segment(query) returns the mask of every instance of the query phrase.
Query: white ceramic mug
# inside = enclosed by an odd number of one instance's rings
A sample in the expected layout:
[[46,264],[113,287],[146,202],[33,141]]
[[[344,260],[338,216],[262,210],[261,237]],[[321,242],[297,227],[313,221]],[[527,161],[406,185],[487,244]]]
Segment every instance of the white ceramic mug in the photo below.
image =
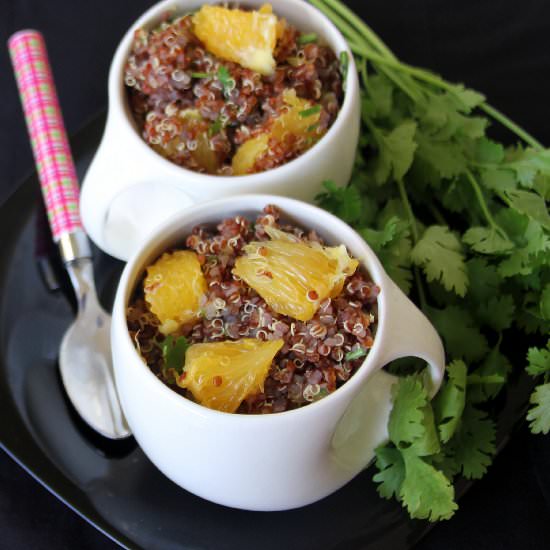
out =
[[[112,322],[112,345],[116,383],[127,420],[139,444],[154,464],[171,480],[195,494],[224,505],[252,510],[284,510],[311,503],[337,490],[368,465],[373,456],[374,448],[387,438],[387,423],[391,407],[390,390],[395,378],[380,369],[391,361],[404,356],[415,356],[427,361],[432,396],[440,386],[444,371],[444,352],[441,341],[432,325],[386,274],[376,256],[362,238],[349,226],[329,213],[304,202],[282,197],[258,195],[244,195],[195,205],[176,215],[155,231],[127,265],[122,275],[116,297]],[[182,243],[196,224],[216,224],[225,218],[243,214],[253,220],[267,203],[281,206],[284,218],[297,225],[317,231],[329,245],[345,244],[349,252],[358,259],[381,290],[378,300],[379,320],[373,346],[363,364],[351,378],[333,393],[300,409],[265,415],[230,414],[209,409],[179,395],[160,381],[140,358],[127,329],[126,308],[145,269],[166,249]]]
[[[311,202],[320,190],[321,181],[331,179],[338,185],[345,185],[351,175],[359,133],[360,109],[358,78],[352,55],[345,40],[333,24],[319,10],[300,0],[278,0],[272,4],[276,15],[285,18],[303,32],[315,32],[338,54],[347,51],[350,63],[345,84],[345,97],[340,111],[333,125],[317,144],[298,158],[284,165],[262,173],[240,176],[216,176],[195,172],[179,166],[162,157],[147,145],[140,135],[129,108],[124,85],[124,68],[130,49],[135,30],[139,28],[153,28],[170,13],[179,14],[194,10],[207,3],[216,3],[216,0],[166,0],[154,6],[136,21],[128,31],[117,48],[110,71],[108,88],[109,108],[105,131],[100,146],[83,182],[80,207],[84,226],[90,237],[101,249],[120,259],[127,260],[133,250],[150,230],[163,221],[172,213],[198,202],[241,193],[271,193],[294,197]],[[263,5],[266,0],[247,0],[245,5],[253,7]]]

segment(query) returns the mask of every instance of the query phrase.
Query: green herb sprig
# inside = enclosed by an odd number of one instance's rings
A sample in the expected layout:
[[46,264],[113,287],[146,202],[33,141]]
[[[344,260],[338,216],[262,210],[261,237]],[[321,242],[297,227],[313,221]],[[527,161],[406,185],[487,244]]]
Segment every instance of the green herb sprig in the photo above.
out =
[[[420,374],[402,377],[393,392],[393,407],[388,425],[389,442],[376,450],[378,492],[385,498],[396,498],[413,517],[434,521],[451,518],[456,510],[453,481],[458,474],[473,480],[483,476],[495,453],[495,424],[485,407],[506,385],[513,361],[502,350],[505,339],[534,342],[526,351],[528,372],[540,382],[531,396],[531,407],[527,418],[534,433],[550,432],[550,265],[550,217],[546,203],[550,198],[550,152],[527,132],[486,102],[484,95],[400,61],[370,28],[339,0],[309,0],[336,24],[349,42],[361,79],[362,135],[354,173],[349,187],[339,188],[327,181],[319,203],[355,227],[374,249],[390,276],[415,300],[437,328],[444,341],[449,362],[443,387],[431,402]],[[510,148],[487,137],[486,130],[491,120],[503,125],[520,141]],[[345,57],[340,61],[343,75],[350,69]]]
[[186,351],[190,346],[188,341],[183,335],[176,338],[169,334],[159,345],[162,351],[163,363],[162,374],[165,379],[171,381],[178,375],[181,375],[184,369]]
[[319,113],[321,110],[321,105],[314,105],[313,107],[306,109],[303,110],[298,113],[301,118],[304,118],[312,116]]
[[296,41],[299,45],[303,45],[317,42],[318,38],[317,34],[312,32],[312,33],[301,34],[297,39]]
[[227,98],[235,87],[235,80],[231,76],[228,69],[222,65],[218,70],[217,77],[221,84],[223,89],[224,96]]

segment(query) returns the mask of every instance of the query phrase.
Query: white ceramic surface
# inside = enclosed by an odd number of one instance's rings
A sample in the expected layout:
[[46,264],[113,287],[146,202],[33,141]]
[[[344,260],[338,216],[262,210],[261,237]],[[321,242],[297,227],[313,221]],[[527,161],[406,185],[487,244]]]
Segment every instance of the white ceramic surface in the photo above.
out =
[[[154,6],[135,22],[119,44],[111,66],[108,85],[109,109],[105,131],[100,146],[83,182],[80,206],[84,227],[94,242],[102,249],[113,256],[125,260],[152,229],[174,212],[198,202],[241,193],[271,193],[289,196],[312,202],[323,180],[331,179],[338,185],[346,184],[351,174],[359,132],[360,113],[358,79],[352,55],[343,37],[330,21],[315,8],[301,0],[276,0],[272,2],[275,13],[286,19],[304,32],[315,32],[325,40],[337,54],[347,50],[350,59],[344,102],[336,120],[325,136],[305,154],[287,164],[263,173],[243,176],[214,176],[197,173],[175,165],[152,150],[141,138],[128,108],[123,80],[124,65],[128,56],[134,32],[138,27],[150,28],[156,26],[165,13],[185,13],[217,0],[166,0]],[[247,0],[247,6],[260,6],[266,0]]]
[[[302,506],[320,499],[341,487],[369,464],[375,447],[387,438],[386,426],[391,407],[390,388],[395,379],[379,369],[389,362],[403,356],[417,356],[428,362],[432,396],[440,386],[444,370],[444,351],[437,333],[427,319],[388,277],[373,252],[356,232],[336,217],[304,202],[275,196],[245,195],[196,205],[174,216],[152,234],[139,252],[131,258],[122,275],[114,306],[112,326],[112,344],[116,383],[127,420],[139,444],[154,464],[168,477],[185,489],[212,501],[229,506],[253,510],[282,510]],[[140,359],[127,330],[125,312],[130,297],[146,266],[153,262],[165,248],[181,243],[197,223],[218,223],[221,219],[239,214],[253,219],[269,202],[282,208],[285,218],[306,228],[313,228],[330,244],[345,243],[349,252],[361,262],[381,289],[379,300],[379,322],[374,345],[362,366],[351,379],[331,395],[297,410],[261,416],[232,414],[211,410],[182,397],[163,384]]]

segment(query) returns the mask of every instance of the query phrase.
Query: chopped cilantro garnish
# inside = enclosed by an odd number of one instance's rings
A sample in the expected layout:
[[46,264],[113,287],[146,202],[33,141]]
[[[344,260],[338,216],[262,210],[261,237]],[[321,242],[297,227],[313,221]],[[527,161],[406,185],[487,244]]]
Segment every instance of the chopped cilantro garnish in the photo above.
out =
[[346,81],[348,69],[349,67],[349,56],[347,52],[343,50],[340,54],[339,58],[340,66],[340,72],[343,80]]
[[307,127],[307,132],[311,132],[318,128],[319,124],[320,123],[315,123]]
[[317,401],[325,397],[330,393],[327,388],[323,387],[321,387],[318,393],[314,396],[313,401]]
[[316,114],[320,112],[321,110],[321,106],[319,105],[314,105],[313,107],[303,110],[298,113],[301,118],[305,118]]
[[367,350],[364,348],[358,348],[358,349],[348,352],[345,356],[345,360],[347,361],[351,361],[362,357],[367,355]]
[[317,34],[313,32],[311,33],[303,34],[299,36],[296,40],[298,44],[303,45],[310,43],[316,42],[318,38]]
[[208,130],[208,136],[211,137],[219,133],[223,127],[222,117],[218,116],[215,121],[211,124]]
[[223,89],[224,96],[227,98],[235,86],[235,80],[231,76],[228,69],[223,65],[219,67],[217,75],[218,79],[222,85]]
[[202,79],[203,78],[208,78],[214,76],[210,73],[202,72],[192,72],[191,75],[192,78]]
[[168,335],[160,344],[164,363],[163,370],[163,374],[168,378],[168,373],[173,372],[180,374],[183,372],[185,360],[185,354],[190,345],[185,337],[181,336],[176,339],[171,335]]

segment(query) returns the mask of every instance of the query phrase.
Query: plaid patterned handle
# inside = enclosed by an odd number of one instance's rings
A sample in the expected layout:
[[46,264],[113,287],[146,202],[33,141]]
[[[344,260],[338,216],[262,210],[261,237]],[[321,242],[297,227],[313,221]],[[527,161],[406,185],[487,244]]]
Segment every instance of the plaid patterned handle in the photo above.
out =
[[37,30],[24,30],[16,33],[9,39],[8,44],[19,90],[46,207],[49,221],[55,242],[59,241],[62,235],[82,229],[79,212],[79,190],[77,177],[63,122],[43,37]]

